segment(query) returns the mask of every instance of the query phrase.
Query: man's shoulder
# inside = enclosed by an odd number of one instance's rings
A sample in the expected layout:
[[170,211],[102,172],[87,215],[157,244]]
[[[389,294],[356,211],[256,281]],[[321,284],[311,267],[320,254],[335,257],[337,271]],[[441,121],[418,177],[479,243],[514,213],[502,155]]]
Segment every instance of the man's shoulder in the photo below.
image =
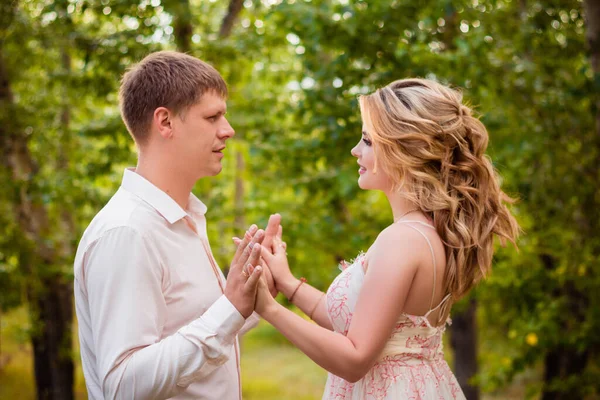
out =
[[143,236],[145,236],[151,232],[153,227],[162,222],[162,217],[154,209],[141,199],[133,194],[121,188],[120,188],[92,220],[85,231],[79,244],[78,253],[84,251],[92,244],[108,233],[114,230],[121,229],[134,231]]

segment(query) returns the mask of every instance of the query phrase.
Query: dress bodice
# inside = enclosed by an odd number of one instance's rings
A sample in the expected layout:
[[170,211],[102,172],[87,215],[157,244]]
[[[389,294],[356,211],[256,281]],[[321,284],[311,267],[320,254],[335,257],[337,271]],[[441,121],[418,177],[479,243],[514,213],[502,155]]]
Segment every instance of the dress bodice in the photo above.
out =
[[[411,223],[410,227],[419,232],[428,243],[433,261],[433,290],[430,309],[424,316],[418,316],[402,313],[375,364],[362,379],[354,383],[349,382],[330,373],[328,377],[323,400],[379,400],[405,399],[440,400],[454,399],[465,400],[464,394],[443,356],[442,335],[450,322],[449,318],[439,326],[432,326],[428,318],[431,313],[442,306],[451,297],[447,295],[437,306],[433,308],[433,300],[435,296],[436,268],[434,251],[429,238],[415,225],[424,225],[436,229],[431,226],[418,221],[404,221]],[[347,336],[366,273],[365,254],[361,254],[351,263],[342,262],[339,267],[342,271],[334,281],[327,292],[326,301],[328,315],[334,330],[345,336]]]
[[[443,358],[442,334],[445,330],[445,324],[439,327],[432,326],[426,316],[416,316],[403,313],[399,319],[379,359],[394,356],[402,356],[408,363],[412,357],[416,360],[433,360]],[[352,263],[341,262],[340,266],[342,273],[334,280],[327,293],[327,306],[329,317],[335,331],[346,335],[348,331],[364,279],[364,254],[360,254]]]

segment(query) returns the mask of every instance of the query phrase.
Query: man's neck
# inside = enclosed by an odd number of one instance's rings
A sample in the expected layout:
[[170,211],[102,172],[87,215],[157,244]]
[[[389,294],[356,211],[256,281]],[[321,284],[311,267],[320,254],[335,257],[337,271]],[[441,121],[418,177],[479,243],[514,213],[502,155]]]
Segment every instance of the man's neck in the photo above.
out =
[[185,173],[181,173],[173,167],[171,163],[146,155],[140,153],[135,173],[136,172],[172,198],[185,210],[187,209],[189,197],[191,191],[195,183],[193,179],[186,179]]

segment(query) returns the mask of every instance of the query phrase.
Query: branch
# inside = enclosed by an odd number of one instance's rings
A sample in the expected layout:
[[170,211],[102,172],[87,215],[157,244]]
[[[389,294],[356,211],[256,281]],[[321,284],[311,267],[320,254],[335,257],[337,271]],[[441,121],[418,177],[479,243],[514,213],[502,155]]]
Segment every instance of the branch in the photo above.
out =
[[241,11],[243,7],[243,0],[231,0],[229,4],[228,11],[226,15],[223,20],[220,30],[219,34],[221,38],[225,38],[230,35],[235,21]]

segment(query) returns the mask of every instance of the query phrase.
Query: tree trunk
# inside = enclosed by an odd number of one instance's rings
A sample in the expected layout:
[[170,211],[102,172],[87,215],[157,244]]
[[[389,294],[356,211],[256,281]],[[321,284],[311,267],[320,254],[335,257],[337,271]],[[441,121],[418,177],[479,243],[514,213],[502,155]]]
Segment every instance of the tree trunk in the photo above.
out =
[[244,201],[245,197],[245,186],[244,178],[245,164],[243,150],[244,149],[238,148],[236,154],[236,163],[235,186],[235,195],[234,199],[235,205],[235,218],[234,225],[237,233],[245,232],[246,227],[245,210],[245,205]]
[[589,357],[589,351],[584,351],[579,353],[571,348],[567,348],[562,345],[548,352],[544,360],[545,369],[544,374],[544,387],[541,400],[569,400],[575,398],[584,398],[586,393],[577,393],[570,390],[555,390],[552,385],[556,381],[560,382],[565,380],[569,377],[576,376],[582,373],[586,368]]
[[237,17],[241,11],[243,7],[243,0],[231,0],[228,7],[228,11],[222,22],[219,34],[221,38],[225,38],[229,36],[233,28],[234,23]]
[[193,32],[193,27],[191,21],[192,14],[190,8],[189,0],[175,0],[164,5],[173,16],[174,36],[178,52],[179,51],[189,53],[191,50],[191,40]]
[[[580,350],[574,347],[570,347],[560,344],[548,352],[544,360],[544,376],[542,396],[542,400],[568,400],[574,398],[583,398],[585,393],[577,392],[577,388],[565,388],[558,390],[554,388],[554,384],[558,382],[565,382],[570,377],[579,375],[586,369],[589,356],[589,349]],[[582,322],[585,318],[585,312],[589,309],[590,305],[587,295],[579,291],[574,287],[572,282],[567,282],[564,286],[555,290],[551,293],[552,297],[568,299],[568,317]],[[556,259],[548,254],[542,254],[540,257],[545,269],[551,271],[556,268]],[[571,329],[568,325],[569,322],[562,320],[562,328],[566,335]]]
[[[243,234],[247,228],[245,214],[245,183],[244,179],[245,163],[243,151],[243,146],[237,146],[236,157],[235,187],[234,202],[234,216],[235,214],[234,227],[237,234]],[[243,1],[237,0],[231,0],[228,9],[228,13],[224,18],[218,35],[222,38],[228,37],[232,31],[233,25],[243,6]],[[242,137],[238,132],[238,141],[242,142]],[[227,266],[225,273],[229,272]]]
[[[71,353],[72,343],[72,337],[71,333],[73,317],[72,292],[71,288],[72,284],[69,280],[56,277],[49,277],[43,284],[43,292],[37,294],[32,301],[38,314],[38,320],[41,326],[39,331],[33,335],[32,340],[34,355],[34,367],[37,392],[37,398],[43,400],[74,400],[74,366]],[[51,265],[42,265],[42,268],[49,268]]]
[[472,400],[479,400],[479,387],[472,385],[471,380],[478,373],[477,346],[477,323],[476,318],[477,302],[472,296],[465,310],[457,313],[453,313],[452,318],[453,323],[450,327],[450,339],[454,354],[454,371],[457,379],[467,399]]
[[[596,0],[585,0],[584,4],[586,23],[586,39],[589,49],[590,55],[590,59],[595,76],[595,82],[598,86],[600,70],[600,2]],[[600,95],[599,97],[596,90],[596,134],[600,136]]]
[[[13,210],[15,219],[20,228],[16,239],[21,247],[18,263],[27,275],[27,290],[34,329],[32,337],[35,377],[39,399],[69,400],[74,398],[73,387],[74,367],[71,355],[72,301],[71,283],[65,280],[61,272],[53,272],[57,265],[61,265],[65,261],[51,244],[49,220],[47,210],[32,189],[32,183],[38,168],[28,148],[28,137],[18,119],[19,113],[13,99],[10,82],[9,70],[4,61],[4,50],[0,39],[0,143],[1,167],[6,168],[12,177],[9,188],[14,194]],[[5,27],[10,25],[15,17],[17,2],[11,2],[0,7],[0,19]]]

